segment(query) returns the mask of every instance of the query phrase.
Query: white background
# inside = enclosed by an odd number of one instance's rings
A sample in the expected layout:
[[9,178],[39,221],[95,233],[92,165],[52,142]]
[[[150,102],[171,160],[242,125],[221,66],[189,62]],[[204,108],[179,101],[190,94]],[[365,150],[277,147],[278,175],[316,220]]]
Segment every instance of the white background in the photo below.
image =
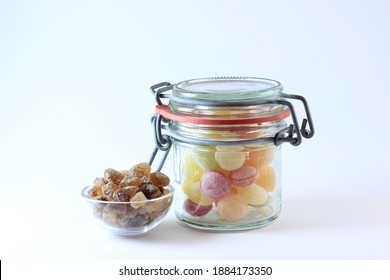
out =
[[[245,0],[204,1],[12,1],[0,0],[0,259],[352,259],[390,259],[390,231],[389,126],[388,122],[390,58],[390,3],[384,0],[358,1],[256,1]],[[270,226],[256,230],[234,233],[209,233],[186,228],[177,222],[172,211],[157,229],[139,238],[127,238],[115,236],[94,224],[80,196],[80,190],[109,167],[124,169],[135,163],[148,159],[154,144],[150,122],[155,104],[148,87],[162,81],[176,82],[193,78],[229,75],[267,77],[281,81],[286,92],[304,95],[309,102],[316,128],[316,136],[297,147],[283,146],[283,211],[281,217]],[[172,176],[172,157],[162,171]]]

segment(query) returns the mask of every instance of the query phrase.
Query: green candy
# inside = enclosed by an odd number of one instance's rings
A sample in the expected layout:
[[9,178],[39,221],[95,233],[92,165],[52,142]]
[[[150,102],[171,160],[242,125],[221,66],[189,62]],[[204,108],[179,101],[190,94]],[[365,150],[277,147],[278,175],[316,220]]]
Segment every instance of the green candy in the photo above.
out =
[[217,146],[216,148],[217,152],[215,153],[215,157],[216,161],[220,167],[224,170],[229,171],[235,170],[239,168],[244,165],[246,158],[246,154],[244,151],[244,147],[240,146]]
[[218,164],[215,158],[214,150],[210,149],[211,150],[203,151],[193,151],[193,158],[196,162],[202,169],[206,171],[215,170],[218,166]]

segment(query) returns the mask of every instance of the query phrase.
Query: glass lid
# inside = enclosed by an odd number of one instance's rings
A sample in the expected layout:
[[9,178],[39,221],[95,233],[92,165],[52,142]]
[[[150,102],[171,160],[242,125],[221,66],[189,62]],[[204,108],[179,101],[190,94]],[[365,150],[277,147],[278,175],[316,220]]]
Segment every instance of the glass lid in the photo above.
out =
[[282,91],[282,85],[278,81],[262,78],[240,77],[217,77],[215,78],[210,78],[196,79],[184,81],[177,84],[173,87],[173,99],[178,98],[201,100],[228,101],[247,101],[267,99],[277,99]]

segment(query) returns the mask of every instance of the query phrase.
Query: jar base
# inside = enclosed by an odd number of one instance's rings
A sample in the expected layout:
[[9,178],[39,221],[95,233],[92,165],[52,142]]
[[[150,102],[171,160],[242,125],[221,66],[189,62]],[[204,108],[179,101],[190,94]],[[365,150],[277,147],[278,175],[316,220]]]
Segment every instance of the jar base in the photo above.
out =
[[246,222],[244,221],[240,223],[236,222],[228,223],[225,221],[220,223],[212,222],[207,222],[201,219],[198,221],[195,219],[186,217],[186,215],[181,215],[176,212],[176,217],[180,222],[189,227],[205,231],[225,232],[240,231],[250,230],[266,226],[279,217],[279,214],[273,215],[261,220],[257,221]]

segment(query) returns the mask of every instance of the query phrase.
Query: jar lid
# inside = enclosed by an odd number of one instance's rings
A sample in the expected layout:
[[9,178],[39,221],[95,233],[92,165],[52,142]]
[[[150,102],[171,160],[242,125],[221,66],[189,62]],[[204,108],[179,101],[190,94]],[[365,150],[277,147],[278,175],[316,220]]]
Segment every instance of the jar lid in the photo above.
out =
[[220,101],[228,103],[233,103],[239,101],[250,102],[267,99],[278,99],[283,88],[280,82],[274,80],[262,78],[242,77],[216,77],[212,78],[193,79],[181,82],[175,85],[172,90],[173,94],[171,99],[183,102],[183,99],[199,100]]
[[[264,128],[265,126],[274,127],[279,125],[283,128],[271,137],[260,137],[253,140],[270,140],[276,145],[287,142],[295,146],[301,143],[302,137],[311,138],[314,134],[314,128],[308,105],[304,97],[299,95],[283,93],[283,86],[277,81],[264,78],[240,77],[219,77],[213,78],[192,79],[174,84],[167,82],[161,82],[150,87],[157,103],[155,109],[156,113],[152,118],[155,129],[157,148],[165,151],[169,149],[170,138],[160,132],[162,128],[168,129],[171,127],[186,126],[179,123],[200,124],[198,128],[219,125],[218,129],[224,129],[232,125],[236,128],[245,125]],[[306,115],[300,127],[292,104],[287,99],[302,101]],[[291,115],[293,123],[286,127],[283,120]],[[162,103],[162,98],[169,100],[167,105]],[[169,124],[164,127],[162,123]],[[235,143],[233,140],[228,143]],[[187,126],[190,129],[194,127]],[[250,139],[248,143],[254,139]]]
[[180,82],[172,86],[172,94],[168,95],[169,99],[168,106],[162,104],[156,105],[156,112],[170,120],[181,122],[197,124],[220,125],[243,124],[252,124],[276,121],[282,120],[290,115],[290,111],[288,107],[277,102],[280,98],[283,86],[277,81],[263,78],[243,77],[216,77],[210,78],[194,79]]

